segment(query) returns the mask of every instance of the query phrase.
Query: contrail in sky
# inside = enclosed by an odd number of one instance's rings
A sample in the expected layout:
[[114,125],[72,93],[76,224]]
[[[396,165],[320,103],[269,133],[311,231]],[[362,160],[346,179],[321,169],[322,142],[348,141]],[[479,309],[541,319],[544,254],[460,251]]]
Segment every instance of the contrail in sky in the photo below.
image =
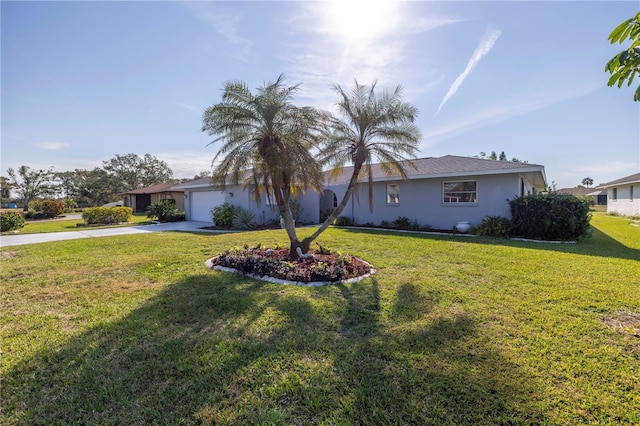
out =
[[501,30],[489,29],[483,36],[468,62],[465,69],[457,78],[453,83],[443,98],[436,113],[437,115],[444,105],[457,91],[464,81],[476,66],[480,60],[490,52],[497,40],[501,34]]

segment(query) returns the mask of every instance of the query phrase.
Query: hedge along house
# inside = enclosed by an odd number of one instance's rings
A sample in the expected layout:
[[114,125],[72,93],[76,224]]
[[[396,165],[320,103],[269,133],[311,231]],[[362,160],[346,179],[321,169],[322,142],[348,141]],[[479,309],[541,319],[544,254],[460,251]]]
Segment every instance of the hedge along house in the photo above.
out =
[[123,198],[124,206],[131,207],[134,212],[144,212],[148,206],[164,199],[176,199],[176,208],[179,210],[184,210],[184,192],[179,189],[173,189],[174,185],[172,184],[157,184],[144,188],[136,189],[123,194]]
[[[486,215],[509,217],[509,208],[507,200],[532,192],[546,190],[547,184],[543,166],[530,164],[452,156],[406,161],[405,168],[409,178],[405,180],[398,176],[386,176],[378,165],[373,165],[373,212],[369,211],[367,182],[363,181],[358,184],[359,197],[352,196],[341,215],[351,218],[358,224],[372,223],[378,226],[382,220],[391,222],[401,216],[417,221],[421,225],[429,225],[437,229],[450,229],[459,221],[467,221],[476,226]],[[277,206],[269,203],[263,194],[261,206],[254,201],[253,186],[227,185],[224,192],[213,186],[209,178],[203,178],[177,185],[172,188],[184,191],[186,216],[188,220],[211,222],[210,210],[225,202],[245,208],[254,213],[256,223],[261,224],[280,218]],[[323,192],[319,194],[311,191],[299,195],[294,205],[294,217],[298,223],[318,224],[329,209],[333,209],[343,198],[353,167],[345,167],[339,177],[326,183]]]
[[[424,158],[408,161],[404,164],[408,179],[403,179],[399,176],[387,176],[378,165],[372,165],[373,189],[373,212],[369,209],[367,181],[361,181],[358,185],[359,196],[350,200],[341,215],[351,218],[356,224],[378,224],[382,221],[392,222],[399,217],[406,217],[422,226],[429,225],[435,229],[451,229],[458,221],[467,221],[476,226],[487,216],[511,217],[507,200],[536,191],[544,191],[547,187],[544,167],[540,165],[454,156]],[[347,166],[334,181],[328,182],[320,199],[320,209],[330,208],[344,195],[353,168]]]
[[607,206],[607,213],[614,213],[629,216],[640,216],[640,172],[632,175],[606,183],[602,186],[606,188],[608,201]]

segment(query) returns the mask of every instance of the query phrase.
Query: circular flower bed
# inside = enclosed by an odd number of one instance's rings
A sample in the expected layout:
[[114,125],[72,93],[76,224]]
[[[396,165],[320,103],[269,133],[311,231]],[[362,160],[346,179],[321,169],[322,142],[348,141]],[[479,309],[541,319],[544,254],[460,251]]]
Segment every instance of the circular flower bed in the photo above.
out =
[[226,251],[221,255],[207,260],[205,264],[211,269],[233,270],[256,278],[263,279],[269,277],[279,282],[283,281],[305,285],[315,285],[348,281],[369,276],[375,272],[369,263],[350,255],[325,251],[311,251],[302,258],[295,261],[289,261],[289,249],[283,248],[269,249],[271,248],[254,247],[256,248],[235,249]]

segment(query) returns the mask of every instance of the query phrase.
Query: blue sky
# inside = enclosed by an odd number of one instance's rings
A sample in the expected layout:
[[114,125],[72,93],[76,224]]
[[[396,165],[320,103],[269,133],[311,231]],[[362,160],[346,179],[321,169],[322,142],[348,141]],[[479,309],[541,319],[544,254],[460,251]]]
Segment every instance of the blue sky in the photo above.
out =
[[207,145],[211,138],[200,131],[203,109],[220,101],[222,82],[238,79],[255,88],[284,72],[289,84],[302,83],[295,103],[331,110],[337,98],[330,85],[351,86],[354,78],[365,84],[377,79],[379,88],[403,85],[405,99],[420,108],[418,124],[423,133],[420,157],[451,155],[471,156],[492,150],[545,166],[547,178],[559,187],[576,187],[586,176],[601,184],[640,171],[640,104],[632,102],[633,88],[608,88],[604,64],[623,47],[610,45],[606,38],[613,28],[639,11],[638,1],[574,2],[443,2],[343,1],[331,2],[170,2],[1,2],[1,171],[24,164],[37,168],[52,166],[58,171],[97,167],[116,154],[152,154],[168,163],[177,177],[189,177],[209,168],[217,147]]

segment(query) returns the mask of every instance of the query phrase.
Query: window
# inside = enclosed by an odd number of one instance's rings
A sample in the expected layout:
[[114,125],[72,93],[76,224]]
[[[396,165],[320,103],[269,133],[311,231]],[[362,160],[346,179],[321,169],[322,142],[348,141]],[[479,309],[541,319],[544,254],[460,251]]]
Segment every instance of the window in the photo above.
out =
[[456,182],[443,182],[443,203],[477,203],[477,181],[458,181]]
[[399,184],[387,184],[387,204],[395,205],[399,204]]
[[633,202],[634,198],[634,186],[632,186],[634,185],[630,186],[630,201]]
[[613,201],[617,201],[617,188],[612,188],[612,199]]
[[334,192],[333,197],[333,206],[335,209],[338,205],[338,200],[336,195]]

